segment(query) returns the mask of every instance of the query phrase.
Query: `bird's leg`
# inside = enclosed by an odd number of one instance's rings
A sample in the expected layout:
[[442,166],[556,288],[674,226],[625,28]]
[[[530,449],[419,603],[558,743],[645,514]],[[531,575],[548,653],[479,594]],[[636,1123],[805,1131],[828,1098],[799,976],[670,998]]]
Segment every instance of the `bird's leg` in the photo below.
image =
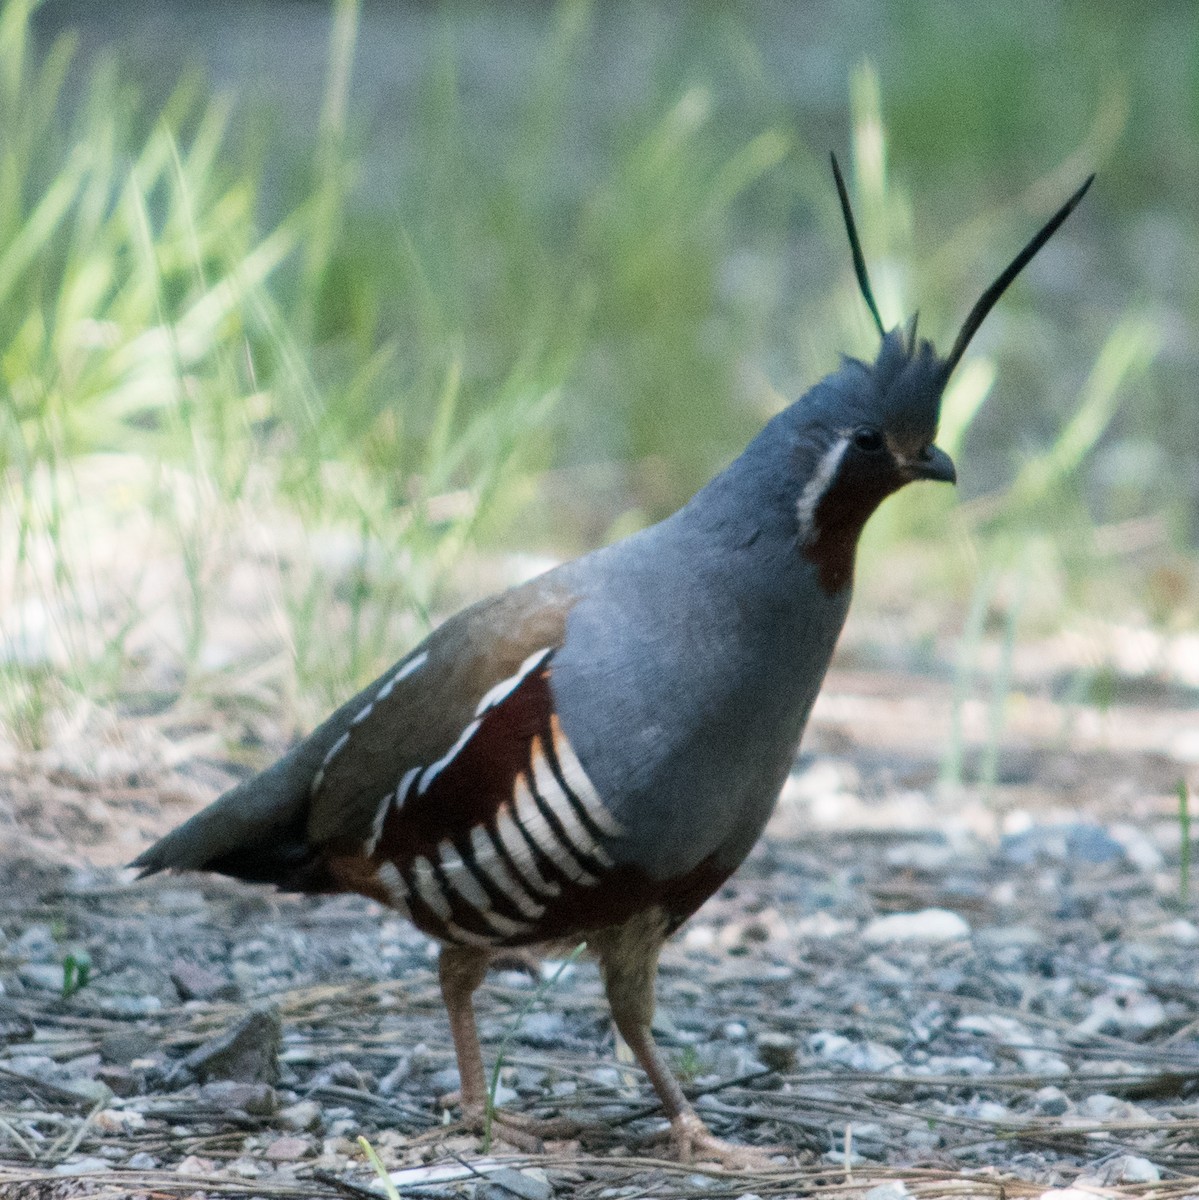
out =
[[655,1006],[655,976],[664,933],[663,923],[659,921],[655,938],[651,921],[637,918],[591,942],[598,956],[605,988],[615,1025],[650,1080],[671,1123],[670,1141],[681,1162],[716,1160],[731,1168],[771,1166],[767,1154],[721,1140],[712,1134],[691,1105],[652,1036],[652,1022]]
[[[473,995],[482,981],[492,960],[493,952],[473,947],[443,946],[439,958],[439,979],[443,1000],[447,1010],[460,1078],[459,1097],[465,1125],[482,1134],[486,1131],[488,1090],[473,1007]],[[543,1151],[542,1138],[574,1136],[580,1130],[577,1122],[540,1120],[520,1114],[509,1113],[497,1108],[491,1113],[491,1122],[498,1136],[520,1149],[532,1152]]]
[[473,995],[485,976],[491,957],[490,951],[468,947],[444,946],[439,957],[439,979],[443,1000],[447,1010],[460,1078],[460,1101],[467,1120],[483,1114],[487,1092],[484,1068],[473,1007]]

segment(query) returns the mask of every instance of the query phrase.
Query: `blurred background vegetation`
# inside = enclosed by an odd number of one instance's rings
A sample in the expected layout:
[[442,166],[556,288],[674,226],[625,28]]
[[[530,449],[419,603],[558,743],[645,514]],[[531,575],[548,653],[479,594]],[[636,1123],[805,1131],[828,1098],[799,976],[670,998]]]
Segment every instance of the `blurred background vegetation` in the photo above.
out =
[[[993,313],[947,397],[942,442],[959,459],[959,489],[910,488],[876,517],[863,550],[858,625],[867,655],[930,670],[954,660],[966,680],[984,635],[998,637],[997,696],[1018,637],[1100,617],[1174,634],[1199,625],[1199,338],[1199,11],[1191,0],[1153,4],[781,2],[261,3],[2,1],[0,29],[0,720],[21,744],[40,745],[50,716],[81,702],[143,713],[186,702],[262,706],[302,726],[396,657],[430,622],[460,600],[665,515],[735,454],[768,416],[836,365],[841,352],[872,357],[876,339],[855,287],[826,160],[833,148],[848,166],[870,268],[888,324],[921,310],[921,329],[945,348],[974,299],[1031,232],[1091,169],[1100,177],[1084,204]],[[1113,667],[1103,647],[1063,686],[1109,700]]]

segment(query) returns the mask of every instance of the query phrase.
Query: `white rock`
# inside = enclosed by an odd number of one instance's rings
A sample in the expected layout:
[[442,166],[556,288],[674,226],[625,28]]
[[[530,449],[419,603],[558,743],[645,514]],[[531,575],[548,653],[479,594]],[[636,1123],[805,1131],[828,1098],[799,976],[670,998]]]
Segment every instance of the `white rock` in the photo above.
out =
[[1153,937],[1174,942],[1179,945],[1193,945],[1199,942],[1199,928],[1193,922],[1180,917],[1155,928],[1152,932]]
[[1126,1183],[1142,1183],[1155,1182],[1161,1179],[1160,1169],[1148,1159],[1135,1155],[1125,1155],[1113,1161],[1111,1165],[1113,1182]]
[[902,1055],[890,1047],[876,1042],[857,1043],[825,1029],[808,1037],[808,1047],[813,1053],[857,1071],[879,1073],[903,1062]]
[[1022,1068],[1030,1074],[1045,1077],[1064,1077],[1071,1074],[1071,1069],[1068,1063],[1059,1056],[1051,1052],[1036,1048],[1019,1048],[1016,1053]]
[[1164,864],[1164,857],[1162,853],[1141,828],[1131,823],[1121,822],[1112,825],[1109,829],[1110,835],[1121,845],[1128,860],[1133,866],[1147,874],[1160,870]]
[[911,1194],[901,1180],[895,1180],[877,1185],[866,1192],[864,1200],[903,1200]]
[[939,908],[930,908],[913,913],[898,913],[876,918],[865,927],[861,935],[864,941],[873,945],[919,941],[939,943],[968,938],[971,932],[970,926],[961,916],[948,910]]

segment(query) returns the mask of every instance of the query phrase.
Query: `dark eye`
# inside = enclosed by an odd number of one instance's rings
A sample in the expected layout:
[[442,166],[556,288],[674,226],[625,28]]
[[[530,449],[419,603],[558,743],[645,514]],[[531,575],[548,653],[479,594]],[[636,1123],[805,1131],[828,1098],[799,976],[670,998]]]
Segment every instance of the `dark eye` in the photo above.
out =
[[855,448],[867,454],[875,455],[882,452],[885,448],[885,442],[883,436],[879,430],[865,425],[855,431],[852,438]]

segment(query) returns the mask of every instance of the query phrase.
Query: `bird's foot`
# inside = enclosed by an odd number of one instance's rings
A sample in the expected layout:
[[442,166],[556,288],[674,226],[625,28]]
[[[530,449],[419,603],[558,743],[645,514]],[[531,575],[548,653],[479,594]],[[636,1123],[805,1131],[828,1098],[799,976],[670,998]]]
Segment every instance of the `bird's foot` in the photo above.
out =
[[[580,1122],[569,1118],[539,1118],[501,1108],[492,1109],[489,1121],[486,1104],[467,1103],[462,1105],[462,1115],[458,1125],[459,1129],[489,1140],[500,1140],[526,1153],[541,1153],[545,1150],[544,1142],[566,1140],[580,1136],[587,1127]],[[447,1107],[460,1102],[457,1094],[441,1098],[442,1107]]]
[[743,1146],[728,1142],[713,1135],[695,1111],[685,1111],[676,1116],[671,1123],[669,1134],[671,1148],[681,1163],[715,1162],[730,1170],[761,1170],[779,1166],[773,1159],[778,1155],[788,1153],[782,1148],[757,1147]]

